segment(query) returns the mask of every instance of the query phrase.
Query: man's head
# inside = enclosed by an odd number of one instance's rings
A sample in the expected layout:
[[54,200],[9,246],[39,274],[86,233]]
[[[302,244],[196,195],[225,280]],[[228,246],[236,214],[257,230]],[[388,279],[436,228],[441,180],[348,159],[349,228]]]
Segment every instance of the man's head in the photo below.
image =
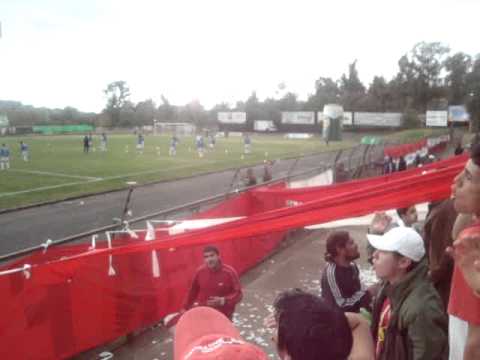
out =
[[335,231],[330,233],[327,239],[326,246],[325,260],[330,261],[334,261],[338,259],[348,261],[352,261],[359,258],[360,256],[357,245],[350,235],[348,231]]
[[378,277],[391,283],[395,283],[400,280],[421,261],[425,254],[425,249],[423,240],[419,234],[411,228],[407,227],[396,227],[386,232],[383,236],[368,234],[367,237],[369,242],[375,249],[373,256],[373,267]]
[[418,219],[416,208],[414,205],[405,208],[401,208],[397,209],[397,213],[400,218],[401,218],[405,225],[405,226],[409,227],[416,223]]
[[457,212],[462,213],[480,215],[480,144],[475,144],[471,150],[471,156],[462,172],[455,177],[452,187],[452,194],[454,198],[454,206]]
[[343,312],[329,305],[321,298],[298,289],[293,289],[281,293],[274,302],[274,314],[277,326],[276,344],[280,359],[303,360],[315,360],[319,359],[338,360],[348,359],[353,343],[352,333],[347,320]]
[[218,248],[214,246],[210,245],[208,246],[207,246],[203,249],[203,253],[204,261],[207,267],[211,269],[215,269],[219,266],[220,262],[220,256]]

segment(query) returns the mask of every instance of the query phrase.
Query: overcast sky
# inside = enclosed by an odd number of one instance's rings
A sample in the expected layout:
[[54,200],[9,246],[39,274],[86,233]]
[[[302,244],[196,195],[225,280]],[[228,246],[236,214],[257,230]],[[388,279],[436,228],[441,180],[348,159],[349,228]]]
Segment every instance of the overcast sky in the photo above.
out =
[[101,111],[105,103],[103,90],[110,81],[124,80],[129,84],[134,102],[152,98],[159,105],[161,93],[165,95],[171,103],[181,105],[197,99],[208,108],[222,101],[231,103],[247,98],[254,89],[262,100],[268,96],[278,96],[278,83],[285,82],[287,91],[295,92],[303,99],[314,90],[314,81],[321,76],[337,79],[348,69],[348,64],[356,59],[361,80],[368,86],[374,75],[382,75],[389,79],[398,71],[397,60],[419,41],[439,41],[451,47],[452,52],[461,51],[474,55],[480,52],[478,16],[480,12],[480,0],[333,0],[329,1],[201,0],[75,0],[0,0],[0,20],[2,24],[2,37],[0,41],[0,99],[21,101],[35,106],[58,107],[73,106],[83,111]]

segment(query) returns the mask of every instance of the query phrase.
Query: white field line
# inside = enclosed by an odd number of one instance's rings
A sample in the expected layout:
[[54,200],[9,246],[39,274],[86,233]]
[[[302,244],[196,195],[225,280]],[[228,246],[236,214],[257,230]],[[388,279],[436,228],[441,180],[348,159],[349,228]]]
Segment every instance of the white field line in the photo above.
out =
[[[96,182],[112,180],[141,175],[159,173],[168,172],[181,169],[188,168],[196,166],[191,164],[187,166],[182,166],[158,170],[151,170],[145,171],[114,176],[102,178],[93,178],[87,179],[86,177],[84,182],[75,182],[55,185],[36,188],[14,192],[4,193],[0,193],[0,198],[12,196],[29,193],[59,188],[77,185]],[[214,162],[212,159],[206,162]]]
[[60,177],[73,178],[87,180],[97,180],[102,178],[94,177],[75,175],[60,173],[43,171],[33,170],[15,169],[11,169],[8,171],[13,172],[17,172],[30,174],[41,175]]

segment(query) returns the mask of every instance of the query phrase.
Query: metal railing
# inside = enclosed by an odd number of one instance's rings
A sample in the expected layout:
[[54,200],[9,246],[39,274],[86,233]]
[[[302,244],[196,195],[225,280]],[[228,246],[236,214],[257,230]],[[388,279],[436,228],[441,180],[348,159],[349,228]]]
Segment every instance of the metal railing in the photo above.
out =
[[[373,146],[363,145],[358,145],[351,148],[343,149],[332,152],[325,152],[314,154],[310,154],[299,157],[293,158],[293,164],[289,167],[286,175],[253,186],[232,190],[242,169],[253,166],[247,166],[236,169],[231,181],[227,192],[159,211],[154,212],[138,217],[130,219],[127,222],[125,219],[135,187],[132,186],[127,189],[127,196],[124,204],[121,218],[114,223],[62,238],[54,241],[50,240],[46,243],[30,247],[0,256],[0,262],[5,262],[50,247],[67,244],[93,236],[102,233],[117,230],[130,225],[154,218],[165,218],[170,215],[186,212],[197,212],[202,208],[215,204],[239,193],[270,184],[291,180],[300,177],[306,177],[326,171],[330,169],[335,173],[338,163],[349,164],[346,168],[350,174],[350,178],[356,178],[360,176],[362,171],[366,164],[367,154],[377,147],[381,147],[382,151],[384,145],[377,145]],[[316,167],[312,167],[306,170],[293,173],[300,163],[304,160],[310,160],[315,157],[324,157],[335,152],[334,160],[330,165],[326,164]]]

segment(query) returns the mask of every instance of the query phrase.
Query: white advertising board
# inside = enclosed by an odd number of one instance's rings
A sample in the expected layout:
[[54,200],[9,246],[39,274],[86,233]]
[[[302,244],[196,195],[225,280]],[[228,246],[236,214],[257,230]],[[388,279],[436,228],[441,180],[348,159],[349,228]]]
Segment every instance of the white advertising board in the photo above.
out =
[[242,124],[246,123],[246,112],[218,112],[217,117],[217,118],[220,123],[231,124]]
[[446,127],[448,124],[448,112],[446,111],[427,111],[426,114],[426,126],[437,127]]
[[285,124],[295,124],[314,125],[315,123],[315,113],[313,112],[282,112],[282,123]]
[[349,126],[353,125],[353,117],[352,112],[344,112],[343,117],[343,122],[342,120],[343,125],[345,125]]
[[257,131],[275,131],[277,130],[273,121],[271,120],[255,120],[254,123],[254,130]]
[[355,112],[353,117],[353,121],[355,126],[390,127],[400,127],[401,123],[402,113],[384,113],[362,112]]

